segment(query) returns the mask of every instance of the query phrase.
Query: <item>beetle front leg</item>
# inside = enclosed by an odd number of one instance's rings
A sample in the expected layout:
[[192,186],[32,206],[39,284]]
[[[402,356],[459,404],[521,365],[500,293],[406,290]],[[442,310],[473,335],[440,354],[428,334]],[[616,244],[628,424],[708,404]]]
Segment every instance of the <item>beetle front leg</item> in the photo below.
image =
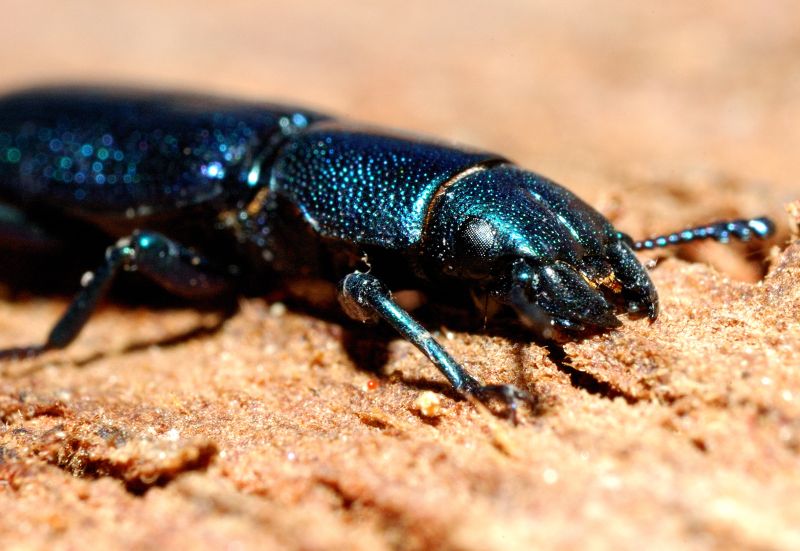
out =
[[31,357],[48,350],[65,348],[77,337],[100,300],[106,293],[115,274],[121,269],[128,271],[138,271],[168,291],[183,297],[200,299],[218,296],[228,290],[229,282],[225,277],[210,270],[208,262],[189,249],[158,233],[146,231],[136,231],[129,237],[121,239],[107,250],[105,261],[95,272],[86,272],[81,283],[81,289],[51,331],[44,344],[33,346],[0,350],[0,359]]
[[368,273],[354,272],[344,277],[339,285],[339,300],[345,312],[352,318],[362,322],[375,321],[380,318],[386,321],[404,338],[416,346],[442,373],[457,391],[465,395],[474,397],[484,402],[494,397],[501,399],[507,405],[511,419],[516,421],[516,411],[521,400],[533,404],[533,398],[526,392],[511,385],[482,385],[459,365],[424,327],[415,320],[392,299],[391,292],[379,279]]

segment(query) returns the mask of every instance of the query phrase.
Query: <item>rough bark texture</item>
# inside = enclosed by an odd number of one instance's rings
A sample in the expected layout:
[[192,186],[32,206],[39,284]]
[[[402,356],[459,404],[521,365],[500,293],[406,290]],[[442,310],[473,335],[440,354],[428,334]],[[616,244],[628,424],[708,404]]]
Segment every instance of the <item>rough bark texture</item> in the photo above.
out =
[[[794,2],[674,2],[667,4],[624,2],[397,3],[368,8],[358,2],[316,2],[272,7],[243,2],[26,2],[11,0],[0,24],[2,88],[55,80],[115,80],[295,101],[376,124],[399,126],[497,150],[568,185],[632,235],[650,234],[722,217],[765,213],[776,216],[782,231],[766,249],[703,244],[679,250],[651,272],[663,302],[659,321],[627,320],[621,329],[547,350],[518,329],[452,332],[466,313],[435,312],[426,319],[454,354],[487,382],[513,382],[534,391],[540,402],[515,428],[445,391],[442,378],[411,345],[394,339],[383,347],[371,331],[295,311],[269,299],[247,299],[229,320],[181,308],[158,309],[110,303],[95,316],[74,347],[0,369],[0,548],[94,548],[479,549],[800,548],[800,243],[796,232],[800,138],[800,19]],[[66,298],[40,296],[5,285],[0,296],[0,347],[39,341],[64,307]]]

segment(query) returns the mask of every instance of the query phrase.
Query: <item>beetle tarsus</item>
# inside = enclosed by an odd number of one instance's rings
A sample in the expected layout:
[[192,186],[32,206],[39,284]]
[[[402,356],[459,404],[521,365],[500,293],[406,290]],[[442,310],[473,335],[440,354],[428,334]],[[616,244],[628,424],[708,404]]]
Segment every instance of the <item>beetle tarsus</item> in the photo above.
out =
[[520,405],[524,403],[529,404],[532,408],[536,405],[534,397],[529,393],[513,385],[507,384],[503,384],[481,385],[477,384],[466,391],[470,395],[482,403],[486,404],[494,399],[498,399],[503,402],[506,408],[506,413],[508,417],[515,426],[518,422],[518,410]]
[[42,345],[32,345],[34,346],[17,347],[0,350],[0,361],[19,361],[33,358],[41,354],[47,350],[47,347]]

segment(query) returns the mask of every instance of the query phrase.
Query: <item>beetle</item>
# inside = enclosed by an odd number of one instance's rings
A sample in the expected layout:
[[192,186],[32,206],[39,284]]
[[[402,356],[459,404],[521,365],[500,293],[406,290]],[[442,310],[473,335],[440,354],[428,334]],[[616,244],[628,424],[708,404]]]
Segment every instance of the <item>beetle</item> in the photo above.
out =
[[181,93],[105,88],[70,87],[31,89],[0,98],[0,243],[36,247],[45,244],[79,250],[86,235],[103,236],[111,244],[98,268],[82,277],[80,291],[41,345],[0,350],[0,358],[19,358],[65,347],[76,338],[119,270],[137,271],[174,295],[203,300],[267,281],[275,274],[285,278],[319,278],[338,283],[338,299],[346,315],[362,322],[384,320],[428,357],[459,393],[482,400],[500,398],[512,413],[530,395],[512,385],[483,385],[450,356],[437,340],[394,300],[390,289],[424,288],[479,292],[516,311],[539,336],[550,339],[557,331],[569,335],[618,327],[620,312],[656,319],[659,309],[656,289],[634,251],[711,238],[721,241],[769,237],[775,227],[767,217],[720,222],[642,241],[634,241],[567,189],[496,154],[351,124],[307,109]]

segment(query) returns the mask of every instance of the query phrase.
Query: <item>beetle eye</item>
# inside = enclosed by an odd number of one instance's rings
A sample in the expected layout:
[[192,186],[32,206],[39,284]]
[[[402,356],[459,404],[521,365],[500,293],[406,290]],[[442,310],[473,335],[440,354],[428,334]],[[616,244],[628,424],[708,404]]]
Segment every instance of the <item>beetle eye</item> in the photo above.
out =
[[497,234],[496,230],[490,222],[483,218],[474,216],[470,216],[463,221],[458,230],[458,238],[456,246],[456,252],[459,258],[463,259],[472,264],[480,265],[481,261],[493,256],[492,253],[495,247]]

